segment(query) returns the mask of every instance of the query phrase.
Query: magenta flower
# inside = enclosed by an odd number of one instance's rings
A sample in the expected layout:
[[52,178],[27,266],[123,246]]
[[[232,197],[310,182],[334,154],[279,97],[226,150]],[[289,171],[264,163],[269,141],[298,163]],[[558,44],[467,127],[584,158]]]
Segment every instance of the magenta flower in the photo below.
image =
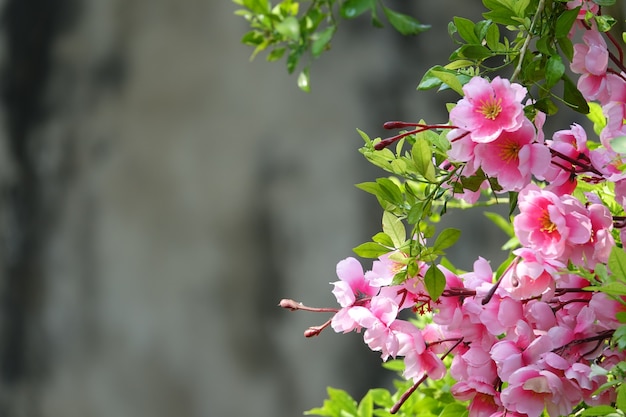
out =
[[488,143],[480,143],[476,145],[474,152],[483,170],[487,175],[497,178],[498,182],[505,192],[510,191],[519,191],[531,181],[532,175],[541,179],[549,166],[551,157],[549,149],[544,145],[535,142],[535,127],[529,120],[524,118],[521,127],[514,131],[504,131],[494,140]]
[[525,117],[522,102],[527,93],[527,89],[516,83],[511,84],[508,80],[497,77],[493,79],[491,83],[482,77],[474,77],[462,88],[465,95],[450,112],[450,120],[453,125],[468,132],[474,142],[485,143],[493,141],[504,131],[510,132],[519,129]]

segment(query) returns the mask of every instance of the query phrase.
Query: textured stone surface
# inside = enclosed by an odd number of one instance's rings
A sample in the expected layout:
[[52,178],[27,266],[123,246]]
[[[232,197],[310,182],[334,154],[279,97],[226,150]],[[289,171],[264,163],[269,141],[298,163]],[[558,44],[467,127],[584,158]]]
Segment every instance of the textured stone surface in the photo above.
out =
[[[452,48],[445,31],[451,0],[419,11],[439,35],[408,40],[390,32],[370,29],[367,22],[344,25],[332,50],[313,66],[313,93],[302,94],[280,65],[248,60],[250,50],[238,43],[246,25],[231,13],[236,8],[228,1],[173,0],[111,1],[83,1],[74,22],[56,39],[51,52],[52,63],[43,100],[48,117],[28,129],[43,202],[41,210],[47,233],[41,235],[41,281],[33,291],[38,294],[34,317],[25,326],[26,367],[18,380],[3,383],[2,405],[11,415],[73,416],[228,416],[289,417],[322,403],[327,385],[349,388],[356,396],[376,378],[377,355],[367,352],[358,335],[337,336],[329,332],[311,341],[300,336],[306,327],[323,322],[327,317],[281,311],[275,304],[286,296],[313,305],[333,305],[329,282],[335,280],[334,264],[377,230],[379,213],[372,200],[352,186],[379,174],[360,159],[357,126],[377,136],[385,119],[442,119],[432,95],[421,97],[412,90],[424,70]],[[0,185],[18,183],[19,173],[4,136],[0,142]],[[2,215],[4,241],[10,246],[12,218]],[[478,253],[456,253],[466,267]],[[486,246],[493,239],[478,227],[475,232]]]

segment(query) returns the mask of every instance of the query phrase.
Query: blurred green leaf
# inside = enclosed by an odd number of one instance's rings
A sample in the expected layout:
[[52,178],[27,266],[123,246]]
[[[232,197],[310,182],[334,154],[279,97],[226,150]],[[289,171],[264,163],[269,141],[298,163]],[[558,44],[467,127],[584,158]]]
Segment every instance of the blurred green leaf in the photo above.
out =
[[396,12],[388,8],[383,6],[383,11],[389,22],[397,31],[403,35],[415,35],[422,32],[427,30],[432,26],[423,24],[418,21],[414,18],[408,15]]

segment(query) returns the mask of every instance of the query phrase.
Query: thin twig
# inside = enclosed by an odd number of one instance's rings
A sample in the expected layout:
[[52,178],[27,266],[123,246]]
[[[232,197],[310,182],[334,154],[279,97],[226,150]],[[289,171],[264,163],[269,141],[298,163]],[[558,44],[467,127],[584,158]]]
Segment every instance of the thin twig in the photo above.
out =
[[533,36],[532,31],[533,31],[539,15],[544,10],[545,0],[540,0],[538,5],[537,10],[534,16],[529,29],[528,34],[522,47],[520,51],[519,61],[516,67],[512,76],[511,77],[511,81],[515,80],[520,73],[524,57]]

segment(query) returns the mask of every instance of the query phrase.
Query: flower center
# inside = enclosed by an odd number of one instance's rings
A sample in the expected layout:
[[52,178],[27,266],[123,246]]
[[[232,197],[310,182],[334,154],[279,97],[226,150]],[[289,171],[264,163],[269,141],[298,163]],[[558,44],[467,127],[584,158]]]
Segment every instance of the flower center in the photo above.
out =
[[544,210],[544,211],[539,220],[541,227],[540,226],[540,231],[548,233],[552,233],[557,230],[557,226],[551,221],[550,216],[547,210]]
[[502,99],[500,98],[497,99],[493,97],[489,98],[489,99],[481,101],[478,111],[485,116],[486,119],[495,120],[497,116],[501,113],[502,109],[501,102],[502,104]]
[[499,146],[500,154],[500,159],[504,162],[508,164],[512,161],[518,160],[518,155],[521,149],[520,144],[512,140],[507,139]]

